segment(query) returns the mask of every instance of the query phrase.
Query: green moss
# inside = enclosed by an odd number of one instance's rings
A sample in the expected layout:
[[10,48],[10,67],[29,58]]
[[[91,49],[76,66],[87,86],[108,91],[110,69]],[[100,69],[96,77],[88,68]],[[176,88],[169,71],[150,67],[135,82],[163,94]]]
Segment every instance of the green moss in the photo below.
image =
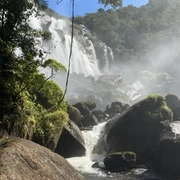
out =
[[64,100],[59,104],[58,104],[62,97],[63,93],[63,92],[59,86],[53,81],[46,81],[46,82],[42,88],[41,88],[39,92],[36,93],[37,97],[37,103],[42,105],[45,109],[50,109],[52,106],[57,105],[56,110],[63,110],[67,112],[67,106]]
[[150,95],[144,100],[143,105],[146,109],[146,111],[144,112],[147,117],[147,119],[162,121],[167,119],[168,120],[172,121],[173,113],[170,108],[169,109],[167,105],[164,97],[160,95],[156,94],[152,94]]
[[123,159],[128,159],[130,161],[136,161],[136,154],[134,152],[128,151],[124,151],[120,152],[112,153],[114,154],[121,155]]
[[86,101],[82,103],[90,109],[88,110],[92,110],[96,108],[96,103],[91,101]]
[[149,106],[153,106],[154,105],[159,106],[164,105],[165,101],[165,98],[162,96],[158,94],[152,94],[148,96],[145,100],[145,101]]
[[23,91],[21,94],[21,98],[19,102],[16,104],[16,108],[13,114],[9,115],[8,118],[4,117],[4,124],[7,124],[9,129],[8,128],[9,133],[13,135],[13,136],[17,136],[22,138],[31,139],[35,130],[36,122],[36,120],[38,117],[39,112],[37,110],[34,103],[32,102],[30,94],[26,91]]
[[65,111],[56,111],[54,112],[44,114],[42,118],[37,122],[36,130],[34,135],[36,140],[35,141],[42,145],[47,146],[50,141],[58,134],[60,134],[65,124],[66,125],[68,121],[69,120],[68,115]]

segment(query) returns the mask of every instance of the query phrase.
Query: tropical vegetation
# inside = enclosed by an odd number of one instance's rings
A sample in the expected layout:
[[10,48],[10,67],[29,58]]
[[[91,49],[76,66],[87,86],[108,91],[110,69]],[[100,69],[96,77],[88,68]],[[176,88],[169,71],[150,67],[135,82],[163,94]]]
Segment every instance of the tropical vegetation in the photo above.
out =
[[[59,133],[68,120],[67,109],[65,101],[63,98],[63,93],[60,87],[50,79],[59,71],[67,71],[64,66],[53,59],[46,59],[46,52],[39,48],[38,49],[39,39],[45,42],[48,38],[52,38],[49,32],[32,29],[28,24],[28,20],[31,15],[39,16],[37,9],[33,5],[30,1],[24,0],[19,1],[17,0],[2,0],[0,3],[0,67],[0,123],[3,128],[7,130],[10,135],[31,139],[32,139],[34,135],[40,144],[46,145],[52,136],[57,131],[57,127],[59,127]],[[49,69],[49,77],[45,76],[42,69]],[[40,5],[44,7],[47,4],[42,4],[47,1],[40,1]]]
[[[136,7],[132,5],[127,5],[129,6],[105,10],[101,8],[95,13],[88,13],[83,16],[77,16],[75,19],[76,24],[83,24],[95,35],[103,42],[112,48],[117,63],[124,63],[129,64],[133,63],[146,64],[150,58],[155,65],[158,66],[157,58],[162,60],[159,65],[162,71],[164,70],[162,65],[166,60],[166,69],[173,66],[174,63],[177,68],[178,61],[180,55],[178,49],[180,42],[179,20],[180,18],[180,1],[176,0],[150,0],[147,4],[140,7]],[[102,55],[101,51],[103,50],[96,45],[97,57],[101,60]]]

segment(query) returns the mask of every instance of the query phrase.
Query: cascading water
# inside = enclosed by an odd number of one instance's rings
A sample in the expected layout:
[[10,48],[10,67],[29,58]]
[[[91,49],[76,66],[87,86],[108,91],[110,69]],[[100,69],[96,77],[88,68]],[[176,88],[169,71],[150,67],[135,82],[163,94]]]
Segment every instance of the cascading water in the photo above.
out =
[[[67,67],[68,65],[68,61],[70,49],[71,37],[70,33],[69,28],[71,24],[69,21],[61,19],[56,19],[47,15],[46,13],[42,12],[40,12],[40,17],[36,17],[32,15],[29,23],[32,28],[37,29],[48,31],[53,35],[50,39],[45,41],[41,40],[40,41],[38,45],[41,49],[49,53],[46,54],[46,59],[51,58],[55,59]],[[71,72],[82,73],[86,76],[90,75],[94,76],[96,75],[100,75],[98,64],[95,53],[94,47],[92,43],[93,42],[89,42],[89,46],[85,48],[82,44],[80,44],[74,37],[73,44],[73,48],[71,64]]]
[[[29,23],[32,28],[41,30],[48,31],[52,34],[51,38],[45,41],[39,38],[39,42],[38,47],[43,50],[47,52],[46,56],[46,60],[48,58],[52,58],[58,61],[67,67],[68,65],[68,60],[70,51],[71,35],[70,31],[71,23],[70,21],[62,19],[55,19],[54,17],[50,17],[50,16],[43,12],[39,12],[40,16],[38,17],[37,18],[35,15],[31,15]],[[73,47],[71,63],[71,73],[76,72],[77,74],[82,73],[86,76],[90,75],[94,76],[99,75],[101,74],[98,65],[98,60],[97,60],[95,51],[94,46],[91,40],[86,36],[85,29],[84,27],[79,26],[79,28],[83,28],[81,32],[75,29],[74,37],[73,42]],[[113,56],[112,51],[108,51],[106,47],[106,50],[110,53],[106,53],[106,58],[110,57],[112,62],[112,60]]]
[[82,131],[83,136],[85,141],[86,153],[87,154],[83,157],[75,157],[66,159],[70,162],[70,164],[76,168],[79,171],[83,173],[93,173],[102,174],[101,172],[96,169],[92,168],[93,161],[100,161],[104,158],[103,154],[99,155],[99,154],[92,153],[93,149],[102,133],[104,129],[106,122],[102,122],[104,123],[101,123],[96,126],[94,126],[92,130],[84,131]]
[[84,131],[82,131],[83,136],[85,141],[86,153],[87,154],[83,157],[75,157],[66,159],[69,163],[83,175],[86,179],[91,180],[110,180],[108,179],[117,180],[145,180],[156,179],[158,180],[159,178],[157,175],[152,172],[145,171],[148,169],[142,168],[138,168],[128,172],[124,173],[112,173],[95,168],[91,168],[95,161],[96,162],[103,162],[103,160],[107,154],[105,153],[103,148],[100,142],[99,141],[104,130],[106,123],[107,122],[104,122],[94,126],[92,130]]

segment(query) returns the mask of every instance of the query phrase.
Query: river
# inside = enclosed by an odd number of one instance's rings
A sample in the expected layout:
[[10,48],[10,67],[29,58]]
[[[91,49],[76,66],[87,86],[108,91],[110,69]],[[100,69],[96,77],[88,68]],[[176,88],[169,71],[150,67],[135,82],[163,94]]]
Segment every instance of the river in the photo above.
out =
[[95,161],[96,162],[103,162],[103,160],[106,154],[103,150],[102,146],[99,144],[96,148],[96,152],[100,152],[100,154],[94,153],[92,153],[94,147],[97,143],[104,129],[106,122],[102,122],[104,123],[101,123],[96,126],[94,126],[92,130],[84,131],[82,131],[83,136],[85,140],[86,154],[84,157],[77,157],[69,158],[67,159],[70,164],[76,169],[88,180],[164,180],[166,179],[162,178],[155,173],[144,168],[137,168],[132,170],[125,173],[112,173],[101,170],[96,168],[91,168]]

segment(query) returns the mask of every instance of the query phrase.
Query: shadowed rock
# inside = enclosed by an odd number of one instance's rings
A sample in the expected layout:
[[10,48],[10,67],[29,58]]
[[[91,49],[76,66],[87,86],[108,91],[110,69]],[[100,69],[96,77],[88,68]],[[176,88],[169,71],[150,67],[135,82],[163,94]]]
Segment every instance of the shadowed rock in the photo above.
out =
[[85,148],[85,143],[81,132],[77,125],[71,121],[69,121],[67,125],[64,128],[55,150],[55,152],[59,154],[65,158],[76,157],[84,156],[85,154],[86,149]]
[[136,154],[133,152],[118,152],[110,154],[104,159],[104,164],[107,170],[113,172],[120,172],[129,170],[135,167],[136,161]]
[[95,117],[97,116],[95,116],[91,113],[82,118],[81,123],[82,126],[85,127],[97,125],[99,122],[97,118]]
[[160,140],[157,147],[158,151],[158,160],[155,164],[156,169],[166,176],[171,177],[171,179],[179,179],[180,177],[180,170],[179,172],[180,164],[180,123],[179,121],[175,121],[175,122],[170,123],[168,127],[165,129],[161,135]]
[[175,121],[180,120],[180,100],[176,95],[172,94],[168,94],[165,98],[166,98],[166,102],[168,107],[172,110],[173,114],[173,118]]

